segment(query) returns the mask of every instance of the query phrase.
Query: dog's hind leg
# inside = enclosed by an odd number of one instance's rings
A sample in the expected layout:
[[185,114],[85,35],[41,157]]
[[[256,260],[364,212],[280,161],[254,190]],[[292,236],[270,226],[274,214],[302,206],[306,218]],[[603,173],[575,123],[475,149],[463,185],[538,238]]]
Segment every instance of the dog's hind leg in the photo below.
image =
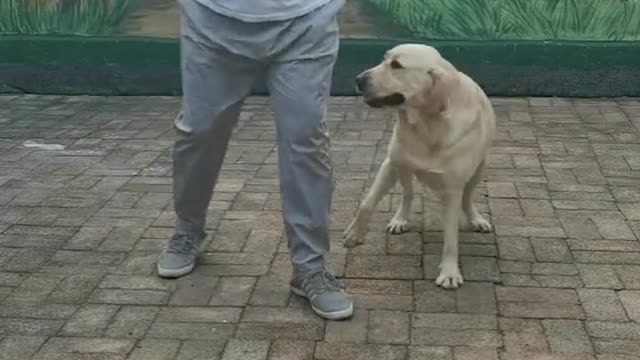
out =
[[473,199],[475,194],[477,185],[484,175],[485,163],[483,162],[478,168],[473,176],[469,179],[464,188],[462,200],[462,209],[464,214],[475,232],[491,232],[492,228],[490,223],[480,215],[473,203]]
[[389,223],[387,227],[388,232],[392,234],[399,234],[408,230],[408,218],[410,213],[413,196],[413,182],[412,184],[413,177],[410,172],[400,171],[398,175],[398,178],[403,190],[399,207],[391,221]]
[[375,208],[384,195],[395,185],[397,178],[396,172],[389,159],[385,159],[377,173],[374,181],[369,191],[360,205],[355,217],[344,233],[345,239],[344,247],[352,247],[363,243],[365,234],[367,230],[370,217]]

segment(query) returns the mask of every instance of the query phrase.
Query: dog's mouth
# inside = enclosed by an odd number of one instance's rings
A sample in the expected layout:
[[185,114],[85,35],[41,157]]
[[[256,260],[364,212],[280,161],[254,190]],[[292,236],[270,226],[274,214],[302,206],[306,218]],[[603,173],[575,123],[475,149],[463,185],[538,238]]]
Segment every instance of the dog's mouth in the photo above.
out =
[[370,106],[374,108],[378,108],[392,106],[397,106],[401,105],[405,102],[405,98],[403,94],[399,93],[395,93],[385,96],[366,99],[366,103]]

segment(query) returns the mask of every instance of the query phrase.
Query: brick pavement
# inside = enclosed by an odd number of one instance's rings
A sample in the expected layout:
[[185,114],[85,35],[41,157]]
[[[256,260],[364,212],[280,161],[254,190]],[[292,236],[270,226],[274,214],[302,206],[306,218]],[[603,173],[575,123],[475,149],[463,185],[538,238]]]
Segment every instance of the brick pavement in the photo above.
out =
[[[437,206],[426,191],[414,205],[410,233],[390,237],[383,230],[400,195],[396,193],[381,201],[367,244],[348,253],[341,245],[341,234],[383,157],[393,121],[389,113],[369,110],[354,98],[333,98],[329,115],[332,132],[336,183],[332,228],[333,245],[331,266],[355,296],[357,312],[348,322],[325,322],[314,316],[300,299],[289,294],[287,285],[290,269],[281,227],[273,122],[265,98],[250,98],[230,146],[218,188],[210,207],[209,237],[197,272],[174,282],[154,277],[154,260],[171,232],[171,121],[179,106],[179,98],[135,98],[32,96],[0,96],[0,360],[207,360],[380,359],[623,360],[640,359],[640,142],[640,100],[493,99],[499,116],[498,137],[490,157],[490,170],[476,201],[495,226],[496,234],[461,234],[462,263],[467,282],[457,291],[444,291],[432,285],[442,241]],[[64,150],[45,150],[24,146],[25,141],[66,146]]]

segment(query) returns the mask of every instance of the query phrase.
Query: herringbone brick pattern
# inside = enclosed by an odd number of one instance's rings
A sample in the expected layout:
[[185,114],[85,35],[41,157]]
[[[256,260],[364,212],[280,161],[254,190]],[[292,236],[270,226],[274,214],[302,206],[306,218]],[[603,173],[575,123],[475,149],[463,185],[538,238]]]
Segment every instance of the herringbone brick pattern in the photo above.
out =
[[[333,98],[329,111],[336,185],[333,206],[331,267],[355,297],[357,312],[351,321],[326,322],[314,316],[303,301],[288,292],[290,269],[281,218],[273,120],[266,98],[252,98],[247,102],[229,149],[218,187],[210,206],[208,240],[196,272],[175,282],[155,277],[155,259],[172,230],[171,169],[172,120],[179,108],[179,98],[20,96],[0,96],[0,359],[5,360],[309,360],[313,359],[556,360],[640,360],[640,101],[633,99],[582,100],[529,98],[493,99],[499,119],[498,136],[489,159],[490,168],[476,201],[495,226],[495,234],[461,234],[462,267],[467,281],[457,292],[438,289],[433,283],[442,243],[438,205],[428,191],[415,187],[422,194],[414,204],[410,233],[388,236],[383,230],[399,200],[399,188],[380,203],[365,245],[348,252],[341,245],[341,235],[382,160],[394,119],[390,112],[368,110],[357,98]],[[41,144],[62,146],[43,150]]]

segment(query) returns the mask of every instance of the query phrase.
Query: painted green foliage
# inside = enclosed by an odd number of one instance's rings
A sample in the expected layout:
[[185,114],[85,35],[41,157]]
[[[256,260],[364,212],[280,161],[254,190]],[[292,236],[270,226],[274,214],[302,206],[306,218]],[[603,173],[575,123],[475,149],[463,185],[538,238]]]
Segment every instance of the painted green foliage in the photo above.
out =
[[640,40],[640,0],[366,0],[392,18],[395,23],[407,29],[414,37],[432,39],[454,39],[458,40],[471,39],[494,40],[509,39],[545,40]]
[[5,34],[73,34],[92,35],[111,34],[115,31],[129,12],[133,0],[0,0],[0,33]]

